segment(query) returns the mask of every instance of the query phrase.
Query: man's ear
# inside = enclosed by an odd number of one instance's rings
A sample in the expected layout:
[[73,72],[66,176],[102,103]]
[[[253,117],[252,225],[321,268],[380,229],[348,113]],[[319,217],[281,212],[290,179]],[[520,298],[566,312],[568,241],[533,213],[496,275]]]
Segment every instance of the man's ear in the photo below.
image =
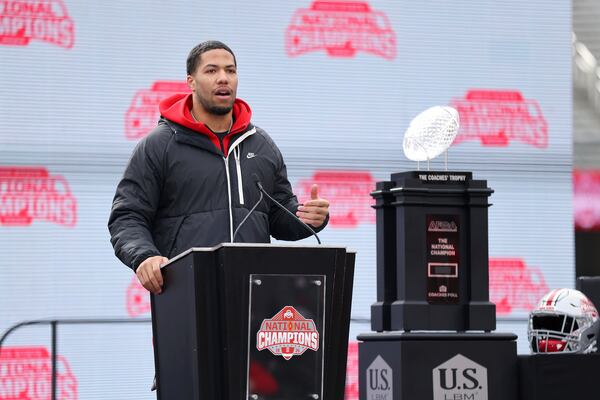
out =
[[192,76],[188,74],[186,80],[189,88],[194,92],[195,92],[195,82]]

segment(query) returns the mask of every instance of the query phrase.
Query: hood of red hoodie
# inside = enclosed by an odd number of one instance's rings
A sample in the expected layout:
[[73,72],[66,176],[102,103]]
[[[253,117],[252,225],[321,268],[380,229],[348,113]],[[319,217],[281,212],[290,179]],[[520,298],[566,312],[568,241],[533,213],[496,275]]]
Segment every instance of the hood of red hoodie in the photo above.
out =
[[[196,122],[193,118],[190,111],[193,103],[192,94],[176,94],[162,100],[159,104],[159,108],[161,115],[169,120],[186,127],[194,131],[208,135],[212,140],[215,136],[205,124],[201,122]],[[233,114],[234,122],[229,134],[234,134],[244,131],[248,126],[250,122],[252,113],[248,104],[241,99],[236,98],[233,107]]]

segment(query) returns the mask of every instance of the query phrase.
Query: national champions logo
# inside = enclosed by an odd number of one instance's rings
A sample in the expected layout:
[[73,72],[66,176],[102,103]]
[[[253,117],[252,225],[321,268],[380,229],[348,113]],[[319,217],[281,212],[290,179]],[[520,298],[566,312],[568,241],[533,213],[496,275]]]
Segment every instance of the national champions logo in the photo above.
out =
[[358,373],[359,369],[358,358],[358,342],[352,341],[348,343],[347,363],[346,374],[345,400],[359,400],[359,378]]
[[575,226],[576,230],[600,230],[600,170],[575,170],[573,173],[573,189],[574,195],[573,206]]
[[449,104],[459,112],[460,120],[460,131],[453,144],[457,144],[471,140],[479,140],[483,146],[505,147],[512,141],[519,141],[537,148],[544,149],[548,147],[548,124],[537,101],[524,98],[520,91],[512,90],[490,90],[474,89],[468,91],[463,98],[453,98]]
[[185,82],[175,81],[157,81],[148,89],[142,89],[136,92],[126,113],[125,118],[125,135],[127,139],[134,140],[140,139],[151,131],[156,126],[160,117],[159,106],[160,101],[174,94],[181,93],[189,93],[190,89]]
[[[52,386],[51,373],[52,368],[50,354],[45,347],[37,346],[30,347],[3,347],[0,351],[0,400],[43,400],[50,399]],[[66,400],[76,400],[78,396],[78,386],[76,378],[72,372],[66,359],[58,354],[57,359],[57,399]]]
[[376,55],[388,60],[396,58],[396,36],[386,15],[382,12],[372,10],[367,2],[361,1],[322,1],[318,0],[311,3],[310,8],[297,10],[293,16],[290,24],[287,29],[285,43],[286,51],[289,56],[296,56],[313,51],[325,50],[329,57],[353,57],[360,51]]
[[372,206],[375,200],[369,195],[375,189],[376,183],[369,171],[345,171],[323,170],[314,172],[312,177],[299,180],[295,186],[299,200],[304,202],[310,199],[312,184],[317,184],[320,196],[329,200],[336,207],[331,207],[330,214],[329,226],[336,228],[354,228],[361,224],[375,224],[375,212]]
[[272,318],[263,320],[260,328],[257,334],[257,349],[260,351],[267,349],[277,356],[281,356],[288,361],[294,356],[302,355],[308,349],[317,351],[319,347],[319,334],[316,328],[314,321],[303,317],[293,306],[286,306]]
[[68,15],[67,10],[62,0],[0,0],[0,45],[6,45],[27,46],[31,40],[38,40],[48,42],[64,48],[71,49],[74,44],[74,24],[72,18]]
[[516,311],[523,311],[528,312],[532,310],[540,299],[549,289],[545,281],[543,273],[539,268],[527,266],[524,260],[520,258],[489,258],[489,278],[490,300],[496,304],[496,311],[498,315],[506,315]]
[[143,287],[136,276],[134,274],[126,291],[126,309],[129,316],[133,318],[146,314],[150,314],[151,310],[151,305],[149,292]]
[[71,192],[68,184],[64,177],[56,175],[50,175],[47,169],[42,167],[0,167],[0,225],[21,226],[27,226],[32,224],[33,220],[45,221],[73,228],[77,220],[77,202]]

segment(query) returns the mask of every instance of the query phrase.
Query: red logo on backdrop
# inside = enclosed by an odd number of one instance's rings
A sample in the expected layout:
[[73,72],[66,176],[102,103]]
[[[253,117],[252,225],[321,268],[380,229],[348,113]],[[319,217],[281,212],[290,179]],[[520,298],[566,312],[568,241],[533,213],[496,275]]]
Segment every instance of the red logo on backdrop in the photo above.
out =
[[150,313],[151,309],[151,305],[149,292],[142,286],[136,276],[134,275],[127,289],[126,300],[126,306],[127,312],[130,317],[137,317],[144,314]]
[[28,226],[35,220],[45,221],[72,227],[76,224],[76,200],[71,193],[67,182],[62,176],[50,175],[44,167],[0,167],[0,225],[23,226]]
[[155,127],[160,116],[159,109],[159,102],[165,98],[177,93],[190,92],[189,88],[185,82],[158,81],[153,84],[151,88],[139,90],[135,95],[125,116],[125,136],[129,139],[136,140],[144,136],[148,133]]
[[486,90],[474,89],[468,91],[464,98],[458,98],[452,99],[450,105],[458,110],[460,118],[460,131],[453,143],[457,144],[470,140],[479,140],[483,146],[506,146],[512,141],[517,141],[540,148],[546,148],[548,144],[548,126],[537,101],[525,99],[519,91],[499,90]]
[[312,184],[317,184],[319,189],[319,196],[331,202],[329,226],[335,227],[348,228],[356,227],[360,223],[374,224],[375,220],[375,211],[370,207],[375,203],[370,194],[375,188],[375,182],[369,172],[363,171],[316,171],[312,178],[300,180],[296,186],[296,191],[300,200],[304,202],[310,200]]
[[531,311],[539,301],[549,290],[540,268],[528,267],[522,259],[516,258],[490,258],[489,263],[489,276],[490,298],[492,302],[496,304],[496,312],[500,315],[505,315],[517,310],[526,311]]
[[396,36],[386,15],[379,11],[372,10],[367,2],[357,1],[317,1],[312,2],[310,8],[297,10],[293,16],[291,22],[286,31],[286,51],[289,56],[297,56],[312,51],[324,50],[330,57],[354,57],[356,53],[360,51],[373,54],[392,61],[396,56]]
[[319,347],[319,335],[313,320],[304,318],[293,306],[286,306],[270,319],[264,319],[257,334],[257,349],[260,351],[267,349],[277,356],[281,356],[288,361],[294,356],[300,356],[308,349],[317,351]]
[[74,22],[69,16],[62,0],[0,0],[0,44],[5,45],[27,46],[31,40],[38,40],[48,42],[64,48],[72,48],[74,43]]
[[345,395],[344,400],[358,400],[359,396],[358,357],[358,342],[349,342],[348,346],[347,365],[346,378]]
[[[43,347],[3,347],[0,351],[0,400],[43,400],[50,399],[52,386],[51,375],[52,370],[50,353]],[[77,382],[65,358],[59,355],[57,359],[57,398],[63,400],[77,400]]]
[[573,174],[574,202],[574,218],[576,230],[600,230],[600,171],[580,170],[575,170]]

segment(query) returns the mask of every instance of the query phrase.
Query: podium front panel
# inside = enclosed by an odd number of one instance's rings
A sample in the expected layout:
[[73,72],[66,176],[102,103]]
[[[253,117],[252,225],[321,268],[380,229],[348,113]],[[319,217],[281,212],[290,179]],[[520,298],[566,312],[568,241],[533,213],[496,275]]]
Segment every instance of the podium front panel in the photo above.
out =
[[249,287],[249,303],[247,390],[247,399],[256,400],[274,400],[323,399],[323,362],[326,295],[326,275],[278,274],[250,274]]

